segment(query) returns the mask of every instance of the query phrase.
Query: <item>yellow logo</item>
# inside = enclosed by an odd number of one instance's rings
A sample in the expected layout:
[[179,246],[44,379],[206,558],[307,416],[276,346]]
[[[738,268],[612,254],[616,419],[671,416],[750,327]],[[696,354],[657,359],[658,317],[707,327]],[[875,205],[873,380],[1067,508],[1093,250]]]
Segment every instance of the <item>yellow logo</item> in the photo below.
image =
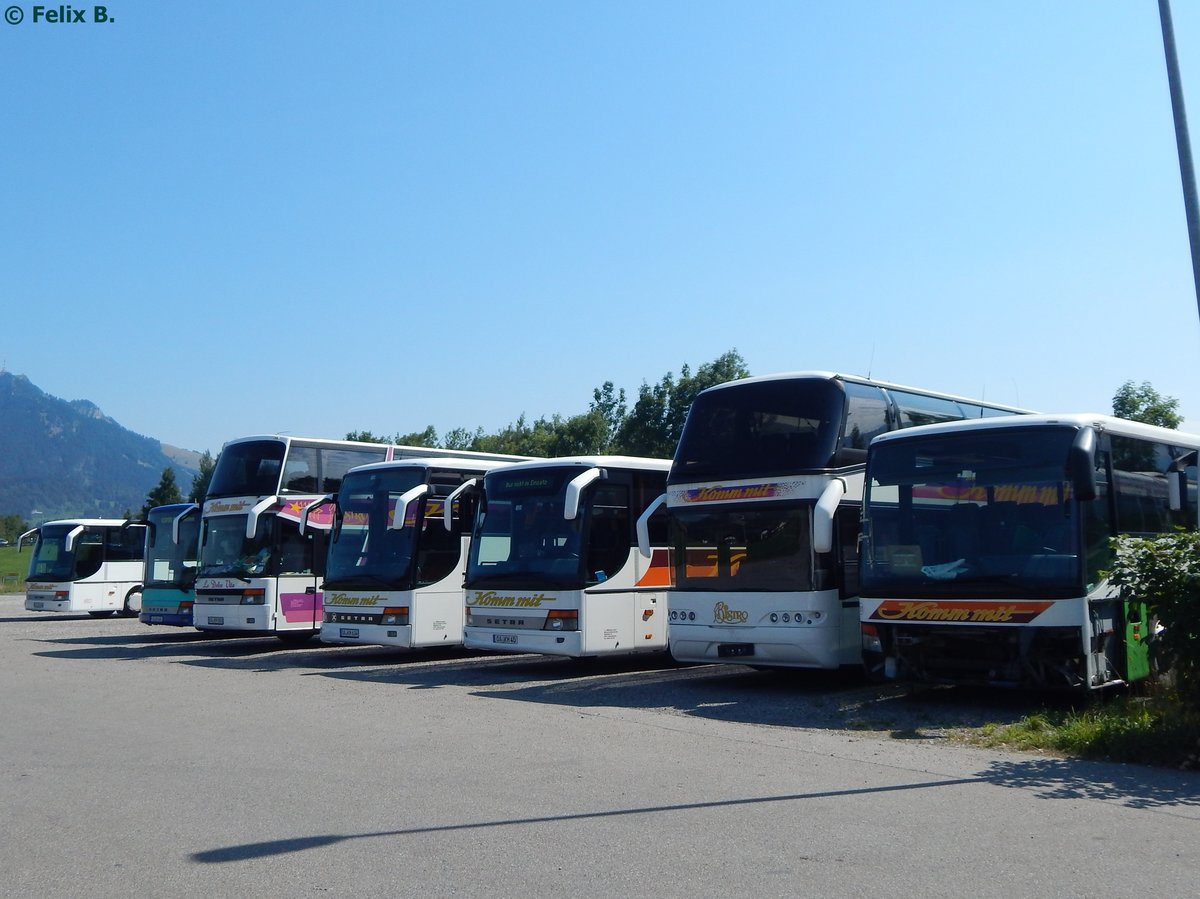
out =
[[540,606],[542,602],[550,601],[551,598],[542,593],[528,596],[502,596],[493,591],[478,591],[467,605],[478,606],[535,608]]
[[714,621],[717,623],[745,623],[748,619],[748,613],[745,611],[732,609],[724,602],[717,602],[714,608]]

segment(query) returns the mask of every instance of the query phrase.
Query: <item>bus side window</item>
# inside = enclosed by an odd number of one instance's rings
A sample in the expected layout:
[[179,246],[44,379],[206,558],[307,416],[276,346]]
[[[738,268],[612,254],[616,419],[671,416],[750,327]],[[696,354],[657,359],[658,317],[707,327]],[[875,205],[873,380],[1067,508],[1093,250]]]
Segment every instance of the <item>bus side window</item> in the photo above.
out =
[[835,464],[840,466],[864,461],[870,440],[889,429],[887,400],[880,388],[854,383],[845,383],[847,401],[845,425]]

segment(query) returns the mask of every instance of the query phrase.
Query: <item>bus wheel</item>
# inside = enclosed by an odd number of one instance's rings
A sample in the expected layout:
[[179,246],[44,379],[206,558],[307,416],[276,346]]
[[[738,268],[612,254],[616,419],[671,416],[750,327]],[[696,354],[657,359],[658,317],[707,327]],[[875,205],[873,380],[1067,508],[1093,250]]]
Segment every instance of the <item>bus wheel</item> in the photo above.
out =
[[88,611],[88,616],[95,618],[106,618],[111,617],[116,614],[116,610],[105,610],[101,611]]
[[142,595],[140,590],[132,590],[125,598],[123,607],[120,613],[123,617],[136,617],[139,613],[141,606],[141,599]]

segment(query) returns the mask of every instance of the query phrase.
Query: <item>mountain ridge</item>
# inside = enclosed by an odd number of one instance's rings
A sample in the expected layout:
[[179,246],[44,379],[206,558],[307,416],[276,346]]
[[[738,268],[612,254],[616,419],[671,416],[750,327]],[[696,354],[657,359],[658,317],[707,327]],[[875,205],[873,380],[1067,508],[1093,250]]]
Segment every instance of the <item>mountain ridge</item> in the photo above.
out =
[[18,515],[30,521],[67,517],[123,517],[127,509],[137,513],[167,467],[174,468],[177,485],[186,494],[199,468],[200,453],[171,446],[123,427],[89,399],[67,400],[45,393],[26,376],[0,370],[0,515]]

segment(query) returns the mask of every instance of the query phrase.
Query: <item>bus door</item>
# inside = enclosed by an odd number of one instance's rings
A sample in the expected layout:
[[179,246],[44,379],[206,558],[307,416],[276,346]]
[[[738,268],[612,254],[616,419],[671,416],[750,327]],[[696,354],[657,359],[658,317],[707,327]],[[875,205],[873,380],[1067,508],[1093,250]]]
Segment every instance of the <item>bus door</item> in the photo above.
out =
[[298,522],[281,515],[276,517],[277,581],[278,597],[277,630],[318,630],[323,616],[322,594],[318,586],[323,576],[328,532],[318,526],[310,528],[304,536],[300,534]]

